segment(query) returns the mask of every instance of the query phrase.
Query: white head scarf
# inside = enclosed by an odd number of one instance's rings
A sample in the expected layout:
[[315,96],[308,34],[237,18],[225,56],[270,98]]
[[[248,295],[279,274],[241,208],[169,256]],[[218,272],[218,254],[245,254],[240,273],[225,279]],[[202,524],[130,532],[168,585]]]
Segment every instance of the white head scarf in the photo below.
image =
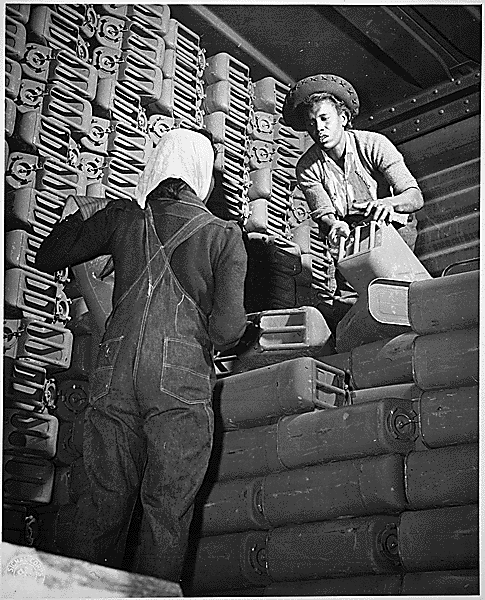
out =
[[205,200],[210,188],[214,162],[214,155],[210,139],[195,131],[181,128],[170,130],[164,134],[150,156],[136,188],[136,200],[140,207],[144,210],[148,194],[152,191],[164,180],[168,178],[178,178],[187,183],[201,200]]

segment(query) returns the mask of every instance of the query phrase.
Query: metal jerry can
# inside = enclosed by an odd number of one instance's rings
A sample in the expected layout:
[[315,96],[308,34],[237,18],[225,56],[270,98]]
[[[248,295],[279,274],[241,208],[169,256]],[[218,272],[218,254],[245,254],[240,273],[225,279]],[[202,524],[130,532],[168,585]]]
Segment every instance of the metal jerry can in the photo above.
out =
[[121,50],[130,50],[140,54],[155,64],[162,65],[165,51],[165,43],[164,39],[153,31],[148,23],[144,25],[140,22],[133,21],[126,22],[122,32],[123,34],[121,45]]
[[405,454],[413,449],[417,434],[416,417],[410,401],[389,398],[372,402],[342,407],[327,411],[316,411],[299,415],[284,417],[278,422],[277,443],[277,455],[280,462],[288,469],[325,462],[392,453]]
[[409,510],[416,510],[448,506],[455,506],[478,503],[479,479],[479,465],[478,444],[463,444],[419,452],[412,452],[405,458],[406,488]]
[[413,382],[423,390],[474,385],[478,380],[478,328],[472,328],[419,336],[414,333],[405,333],[388,340],[378,341],[352,349],[351,354],[351,367],[353,381],[357,389],[402,383],[409,383]]
[[68,17],[60,14],[53,8],[44,5],[33,7],[29,21],[29,28],[30,32],[35,38],[43,44],[53,48],[65,49],[76,54],[78,49],[78,45],[80,40],[79,29]]
[[404,484],[404,458],[396,453],[387,455],[331,462],[267,475],[263,478],[261,495],[262,513],[272,528],[291,524],[379,514],[398,514],[406,508],[406,498]]
[[277,448],[277,434],[278,426],[276,422],[272,425],[225,432],[221,437],[209,465],[210,476],[218,481],[222,481],[262,475],[275,471],[285,470],[285,465],[278,459]]
[[44,239],[21,229],[16,229],[8,232],[5,237],[6,245],[6,251],[5,256],[6,260],[10,265],[35,274],[43,278],[47,281],[56,282],[60,281],[56,274],[52,275],[36,269],[35,264],[35,258],[38,250]]
[[369,312],[380,326],[410,326],[412,330],[421,335],[443,332],[458,329],[466,329],[476,327],[478,323],[479,285],[479,270],[446,276],[409,282],[386,279],[375,279],[368,285],[367,294]]
[[436,508],[425,510],[403,512],[399,521],[399,554],[405,571],[424,571],[458,569],[477,569],[479,553],[478,526],[478,504],[461,506]]
[[45,237],[49,234],[53,227],[61,218],[65,202],[65,198],[48,192],[42,192],[38,191],[33,188],[23,188],[12,193],[12,211],[16,218],[31,227],[35,235]]
[[254,104],[255,110],[259,110],[274,114],[278,114],[281,113],[284,100],[289,88],[287,85],[272,77],[266,77],[254,82]]
[[22,325],[23,329],[16,346],[16,357],[20,358],[33,360],[40,364],[51,368],[55,367],[64,368],[68,368],[70,364],[71,358],[73,335],[71,331],[55,323],[49,323],[28,318],[22,320]]
[[311,411],[317,408],[328,408],[344,404],[348,393],[345,381],[345,374],[342,370],[325,364],[310,357],[300,357],[223,378],[217,381],[213,393],[213,401],[221,417],[223,429],[227,430],[254,427],[270,424],[285,415]]
[[7,12],[5,26],[5,48],[7,57],[17,61],[21,61],[25,55],[26,49],[27,33],[25,25],[20,19],[16,18],[19,15],[13,15],[12,12]]
[[65,297],[60,285],[42,276],[17,268],[7,269],[5,276],[5,300],[8,306],[21,310],[26,317],[42,318],[52,322],[58,319],[58,315],[64,318],[67,305],[67,300],[62,302]]
[[413,382],[413,344],[417,335],[413,333],[405,333],[389,339],[373,342],[352,349],[350,358],[352,379],[356,389],[370,388],[388,385]]
[[326,462],[386,454],[405,454],[413,449],[417,433],[416,418],[410,401],[389,398],[367,403],[282,417],[273,425],[226,432],[221,436],[220,448],[212,467],[218,480],[248,477],[303,467]]
[[412,281],[431,278],[432,277],[392,225],[378,225],[374,220],[369,223],[356,227],[352,235],[347,242],[339,260],[337,266],[340,271],[353,287],[361,294],[365,294],[367,288],[371,281],[377,278],[385,278],[406,281]]
[[61,123],[55,118],[45,116],[38,112],[34,111],[30,111],[23,114],[18,123],[17,130],[19,142],[22,141],[22,145],[27,151],[32,150],[37,152],[42,156],[52,156],[73,166],[77,166],[79,162],[79,151],[75,142],[67,125]]
[[267,573],[266,548],[267,532],[247,532],[205,537],[201,538],[196,553],[192,579],[189,585],[189,593],[201,594],[234,588],[241,589],[267,585],[272,581]]
[[169,36],[171,32],[172,19],[170,19],[170,8],[168,5],[160,4],[136,4],[132,5],[128,5],[126,9],[126,14],[128,20],[156,31],[158,36]]
[[274,529],[269,532],[267,546],[268,573],[273,581],[288,581],[317,579],[365,574],[393,573],[400,571],[400,562],[398,552],[397,527],[398,517],[378,515],[375,516],[291,525]]
[[3,461],[3,494],[6,501],[24,504],[49,504],[51,500],[52,494],[55,470],[54,464],[45,458],[24,455],[24,456],[4,452]]
[[163,79],[161,67],[153,64],[150,60],[146,59],[138,53],[127,50],[122,53],[117,79],[121,82],[127,82],[134,91],[141,97],[142,106],[159,101],[162,93],[162,79]]
[[95,67],[72,53],[65,50],[60,50],[54,53],[53,59],[49,61],[48,79],[49,83],[59,83],[70,88],[84,98],[88,100],[94,100],[98,78],[98,74]]
[[204,502],[202,513],[201,535],[204,537],[251,530],[266,530],[270,528],[270,524],[265,517],[263,509],[263,498],[262,494],[263,478],[239,479],[218,483],[213,486]]
[[382,339],[388,339],[407,332],[412,331],[405,315],[399,313],[404,311],[399,297],[403,288],[394,283],[391,291],[379,283],[383,280],[374,280],[368,287],[367,293],[361,295],[357,301],[339,322],[336,331],[336,349],[338,353],[350,351],[356,347]]
[[53,408],[56,396],[56,387],[55,380],[47,378],[46,369],[40,365],[25,359],[12,359],[4,356],[4,403],[5,407],[16,407],[25,410],[33,411],[41,413],[45,412],[48,407]]
[[59,423],[56,417],[46,413],[41,413],[15,408],[6,408],[4,411],[3,447],[4,451],[20,454],[29,454],[46,458],[53,458],[56,452]]
[[454,330],[417,337],[414,343],[413,354],[413,369],[414,381],[421,389],[426,390],[438,388],[468,386],[477,384],[479,376],[479,342],[478,327],[468,329]]
[[270,364],[301,356],[322,356],[333,352],[332,334],[322,314],[314,306],[290,309],[271,310],[248,314],[248,320],[258,327],[257,339],[241,353],[234,356],[231,365],[231,350],[224,354],[218,362],[229,363],[229,370],[235,373],[247,371]]
[[477,327],[479,306],[479,270],[451,275],[444,277],[413,282],[409,287],[409,294],[408,307],[410,324],[414,331],[422,335],[437,333],[458,329],[465,329]]
[[254,529],[268,529],[294,523],[302,523],[346,517],[379,514],[398,514],[406,508],[406,499],[404,487],[404,463],[402,455],[393,454],[377,457],[364,458],[352,461],[339,461],[276,473],[252,479],[243,478],[215,484],[209,492],[202,511],[202,535],[212,535]]
[[415,409],[419,416],[420,440],[426,448],[437,448],[445,446],[478,442],[479,428],[479,404],[478,385],[473,386],[432,390],[422,393],[420,397],[415,403]]

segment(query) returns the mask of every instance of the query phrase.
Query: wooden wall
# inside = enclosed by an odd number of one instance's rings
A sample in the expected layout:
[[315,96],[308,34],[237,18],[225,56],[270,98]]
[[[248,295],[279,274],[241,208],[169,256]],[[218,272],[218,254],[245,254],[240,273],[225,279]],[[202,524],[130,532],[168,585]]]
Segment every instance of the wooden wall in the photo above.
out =
[[480,219],[479,215],[480,193],[480,117],[476,115],[404,143],[398,147],[403,154],[409,167],[418,180],[425,199],[425,205],[418,215],[418,238],[415,250],[417,255],[433,276],[439,276],[446,267],[454,262],[479,257]]

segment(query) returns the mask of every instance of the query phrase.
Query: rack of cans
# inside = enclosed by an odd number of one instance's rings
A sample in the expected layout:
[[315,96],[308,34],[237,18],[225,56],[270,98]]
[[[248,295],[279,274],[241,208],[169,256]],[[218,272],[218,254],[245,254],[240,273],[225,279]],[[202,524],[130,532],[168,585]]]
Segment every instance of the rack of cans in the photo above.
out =
[[[214,596],[337,595],[366,593],[372,595],[477,594],[479,585],[478,564],[478,270],[458,272],[434,279],[425,277],[417,264],[417,279],[406,283],[407,294],[387,292],[387,301],[392,301],[394,313],[407,323],[407,332],[368,342],[357,337],[346,353],[326,353],[324,328],[309,308],[263,312],[259,316],[261,327],[259,341],[244,354],[234,359],[216,387],[215,400],[222,418],[217,457],[207,479],[200,511],[201,536],[194,554],[191,595]],[[281,352],[287,334],[295,329],[295,315],[306,310],[306,325],[319,339],[306,337],[307,357],[269,361],[270,352]],[[370,249],[364,271],[377,267],[380,251],[373,255]],[[356,251],[356,275],[363,276],[362,256]],[[346,267],[350,273],[353,248],[349,248]],[[402,285],[389,274],[386,286]],[[385,327],[392,321],[389,310]]]
[[[19,418],[7,413],[5,499],[12,505],[32,508],[50,505],[55,494],[55,473],[80,456],[71,446],[72,422],[66,386],[75,389],[86,401],[92,341],[88,331],[82,330],[88,307],[70,283],[79,284],[79,274],[67,270],[53,276],[35,269],[35,254],[41,243],[61,218],[66,200],[71,195],[133,199],[136,183],[153,149],[165,131],[175,127],[205,127],[213,133],[218,152],[215,166],[221,175],[222,201],[227,218],[235,219],[248,231],[261,231],[271,236],[271,246],[293,249],[288,221],[292,204],[293,169],[301,139],[277,123],[286,87],[273,79],[253,83],[248,66],[224,52],[208,58],[197,33],[172,17],[169,5],[19,5],[6,6],[5,59],[5,183],[7,212],[4,339],[5,405],[8,411],[21,411]],[[295,299],[282,290],[283,298],[273,297],[270,306],[296,306]],[[250,174],[264,172],[266,189],[259,192]],[[251,224],[261,218],[255,205],[262,197],[265,205],[262,229]],[[33,476],[41,461],[43,476]]]
[[[208,204],[215,213],[238,222],[246,234],[249,263],[247,311],[259,328],[258,337],[243,356],[220,356],[214,402],[219,412],[218,464],[208,477],[208,501],[203,507],[202,537],[195,544],[193,590],[195,594],[278,595],[350,594],[365,589],[372,593],[472,593],[476,586],[477,371],[474,365],[478,346],[474,275],[463,274],[432,280],[410,256],[408,275],[390,269],[385,260],[400,251],[389,232],[363,229],[348,247],[339,267],[361,292],[361,302],[337,332],[337,355],[331,345],[331,333],[319,309],[332,298],[335,264],[296,184],[295,167],[309,140],[282,123],[281,113],[287,85],[269,76],[254,82],[249,67],[224,51],[207,57],[198,34],[172,17],[169,5],[23,5],[6,6],[5,57],[5,181],[7,213],[4,340],[4,525],[4,540],[56,550],[53,532],[69,522],[71,506],[87,489],[82,459],[83,420],[93,356],[93,319],[102,321],[108,309],[111,282],[105,280],[100,311],[89,310],[82,292],[83,269],[49,275],[35,269],[35,252],[61,216],[69,194],[132,200],[141,171],[164,132],[175,127],[204,127],[212,133],[216,149],[217,186]],[[445,556],[429,542],[439,534],[451,553]],[[329,557],[320,544],[336,545],[340,548]]]
[[81,464],[75,462],[82,456],[82,417],[87,401],[92,339],[89,329],[86,304],[72,286],[73,272],[67,271],[51,275],[35,269],[35,255],[42,242],[62,216],[68,195],[132,199],[136,184],[152,150],[162,134],[181,120],[191,126],[202,126],[203,78],[206,57],[198,35],[171,17],[168,5],[10,5],[6,10],[5,61],[6,96],[5,103],[5,183],[7,212],[4,341],[5,386],[4,403],[4,510],[11,524],[5,539],[24,544],[36,544],[40,515],[72,500],[83,481]]

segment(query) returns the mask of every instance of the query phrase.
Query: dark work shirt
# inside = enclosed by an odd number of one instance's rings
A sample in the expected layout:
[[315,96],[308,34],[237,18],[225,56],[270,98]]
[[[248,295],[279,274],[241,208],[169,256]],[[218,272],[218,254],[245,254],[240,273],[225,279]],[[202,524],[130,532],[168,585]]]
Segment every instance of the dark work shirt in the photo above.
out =
[[[175,250],[171,259],[171,267],[182,287],[197,304],[208,318],[210,339],[217,350],[224,350],[236,344],[244,332],[246,324],[246,314],[244,308],[244,287],[247,265],[247,256],[240,229],[235,223],[216,218],[214,222],[205,225]],[[130,287],[146,266],[145,253],[144,213],[136,203],[128,200],[115,200],[84,221],[79,211],[57,224],[38,250],[36,257],[36,269],[50,273],[82,263],[101,255],[112,255],[115,268],[115,282],[113,294],[113,305]],[[175,200],[150,201],[158,236],[164,244],[188,219],[167,215],[166,211]],[[206,211],[202,202],[192,193],[184,192],[180,197],[194,204],[187,209],[190,217]]]

